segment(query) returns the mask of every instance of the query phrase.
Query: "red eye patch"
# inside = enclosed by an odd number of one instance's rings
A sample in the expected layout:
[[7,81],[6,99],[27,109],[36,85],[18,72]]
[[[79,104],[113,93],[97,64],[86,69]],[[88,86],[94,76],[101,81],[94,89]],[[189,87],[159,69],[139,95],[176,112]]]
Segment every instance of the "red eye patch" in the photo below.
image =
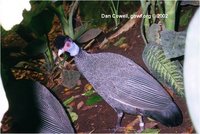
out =
[[70,43],[67,43],[67,47],[70,47]]
[[68,41],[66,44],[67,47],[70,47],[70,43]]

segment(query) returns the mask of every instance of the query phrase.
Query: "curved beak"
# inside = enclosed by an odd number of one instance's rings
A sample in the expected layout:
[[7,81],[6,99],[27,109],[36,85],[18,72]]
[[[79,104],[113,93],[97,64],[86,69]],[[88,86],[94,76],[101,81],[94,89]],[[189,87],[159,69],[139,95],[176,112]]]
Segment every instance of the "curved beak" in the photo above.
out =
[[58,52],[58,56],[59,56],[64,53],[64,49],[59,49]]

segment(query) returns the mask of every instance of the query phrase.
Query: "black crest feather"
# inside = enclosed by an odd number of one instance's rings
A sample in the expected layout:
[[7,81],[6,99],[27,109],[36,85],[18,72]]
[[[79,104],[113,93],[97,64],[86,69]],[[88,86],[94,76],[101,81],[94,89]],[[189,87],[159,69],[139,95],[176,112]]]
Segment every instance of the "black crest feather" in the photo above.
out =
[[66,41],[67,40],[71,40],[69,41],[73,40],[68,36],[64,35],[58,35],[55,40],[55,45],[57,49],[59,49],[63,48]]

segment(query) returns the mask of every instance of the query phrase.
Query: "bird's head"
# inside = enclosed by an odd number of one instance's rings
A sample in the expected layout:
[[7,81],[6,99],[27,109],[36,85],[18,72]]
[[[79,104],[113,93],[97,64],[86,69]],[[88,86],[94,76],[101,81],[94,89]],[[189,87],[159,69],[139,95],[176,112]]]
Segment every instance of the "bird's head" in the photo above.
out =
[[56,37],[55,42],[56,47],[58,50],[58,56],[59,56],[65,52],[69,52],[71,56],[76,56],[79,52],[79,48],[77,44],[68,36],[67,36],[60,35]]

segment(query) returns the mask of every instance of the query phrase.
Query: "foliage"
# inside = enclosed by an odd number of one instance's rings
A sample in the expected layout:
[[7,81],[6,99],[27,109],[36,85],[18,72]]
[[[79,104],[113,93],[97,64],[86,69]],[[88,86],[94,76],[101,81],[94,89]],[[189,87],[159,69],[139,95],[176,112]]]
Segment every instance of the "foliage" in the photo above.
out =
[[[110,7],[110,8],[112,12],[112,14],[119,15],[119,0],[117,0],[116,5],[115,4],[113,0],[110,0],[110,4],[111,2]],[[120,18],[116,17],[114,18],[115,24],[115,28],[117,28],[120,23]]]
[[[161,0],[155,1],[150,0],[148,1],[141,1],[143,12],[143,14],[153,16],[148,20],[143,18],[141,26],[141,33],[146,45],[143,54],[143,60],[148,68],[151,72],[162,84],[166,84],[171,87],[172,87],[175,92],[180,96],[184,97],[183,74],[182,70],[182,66],[180,63],[180,56],[184,55],[185,37],[185,32],[175,32],[175,26],[177,18],[175,18],[177,13],[178,3],[177,1],[159,1]],[[164,15],[159,17],[155,14]],[[157,7],[160,10],[156,10]],[[158,22],[158,24],[154,24]]]
[[168,17],[165,19],[164,20],[166,28],[166,29],[170,30],[174,30],[175,28],[176,13],[177,8],[178,4],[177,0],[171,1],[166,0],[165,2],[164,0],[165,8],[165,13]]
[[188,9],[190,10],[186,11],[186,14],[185,12],[181,15],[179,23],[180,26],[185,26],[189,24],[189,19],[187,19],[192,17],[192,9]]
[[93,88],[91,84],[86,84],[84,88],[85,91],[82,95],[87,97],[86,104],[86,105],[90,105],[88,106],[93,105],[101,101],[102,100],[101,96],[100,96],[96,94],[95,95],[95,90]]
[[151,134],[159,134],[160,130],[158,129],[152,129],[149,128],[145,129],[143,132],[142,130],[142,134],[148,134],[146,133]]
[[78,115],[74,112],[69,112],[69,114],[71,118],[72,122],[74,122],[78,119]]
[[93,90],[89,90],[82,94],[82,95],[86,96],[90,96],[96,92]]
[[[82,18],[83,22],[85,22],[89,24],[94,27],[107,27],[112,21],[112,19],[110,18],[106,19],[102,19],[101,16],[101,14],[106,14],[111,11],[109,9],[108,2],[106,1],[80,1],[80,15]],[[103,7],[105,8],[102,8]]]
[[63,101],[63,105],[66,106],[71,103],[74,99],[74,96],[71,97]]
[[177,94],[183,97],[184,97],[184,92],[183,77],[182,66],[181,68],[180,63],[173,61],[168,60],[164,54],[162,47],[160,45],[149,43],[145,48],[143,52],[143,60],[148,68],[151,72],[157,79],[163,83],[167,84],[167,85],[172,87]]
[[72,122],[74,122],[78,119],[78,115],[74,112],[73,113],[73,108],[70,106],[68,106],[67,110],[69,114],[69,115],[71,118]]
[[43,54],[46,58],[46,70],[50,71],[51,70],[53,69],[54,63],[52,52],[50,47],[49,40],[47,35],[48,33],[51,29],[54,16],[54,13],[49,10],[48,11],[48,6],[50,6],[51,2],[31,2],[31,7],[32,5],[31,11],[27,11],[23,13],[24,19],[20,25],[16,28],[16,32],[26,41],[27,41],[28,45],[24,48],[24,50],[28,56],[37,56],[41,54]]
[[86,100],[86,105],[93,105],[101,101],[102,101],[102,100],[101,96],[97,95],[94,95],[90,97]]
[[58,17],[61,23],[63,30],[65,34],[66,35],[70,36],[73,40],[74,39],[74,35],[73,22],[73,16],[78,6],[78,1],[72,2],[72,6],[71,7],[73,8],[69,8],[68,6],[69,11],[68,12],[70,13],[66,14],[65,15],[64,5],[63,3],[65,2],[58,1],[57,3],[50,7],[55,13]]

